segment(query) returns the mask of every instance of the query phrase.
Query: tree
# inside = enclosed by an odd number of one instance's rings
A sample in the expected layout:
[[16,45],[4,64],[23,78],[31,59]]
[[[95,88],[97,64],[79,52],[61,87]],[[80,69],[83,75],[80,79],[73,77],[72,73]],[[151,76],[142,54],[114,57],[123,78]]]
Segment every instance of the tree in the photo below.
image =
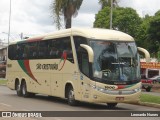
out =
[[[101,4],[101,9],[102,9],[108,6],[108,7],[111,6],[111,0],[99,0],[99,4]],[[118,5],[118,4],[117,0],[113,0],[113,7],[119,6]]]
[[138,14],[137,14],[136,10],[135,10],[131,8],[117,8],[115,11],[115,20],[113,20],[114,28],[115,29],[117,29],[129,34],[135,38],[138,36],[136,34],[142,21]]
[[137,34],[137,39],[136,37],[138,46],[142,47],[148,50],[149,50],[149,46],[150,46],[148,39],[149,41],[148,36],[148,30],[151,20],[152,22],[153,17],[148,15],[145,15],[144,19],[143,17],[142,19],[142,23],[139,28],[136,34]]
[[64,18],[65,28],[71,28],[72,21],[72,17],[76,17],[78,13],[78,9],[79,10],[81,5],[83,1],[84,0],[54,0],[52,5],[51,6],[53,16],[54,22],[55,23],[57,28],[60,29],[62,27],[61,22],[61,16],[65,17]]
[[99,11],[98,14],[95,15],[94,27],[103,28],[109,28],[110,22],[110,8],[109,7],[105,7],[105,8]]
[[[113,10],[113,29],[119,30],[129,34],[134,37],[138,37],[137,36],[136,34],[142,21],[141,19],[134,9],[130,8],[125,8],[119,7]],[[105,7],[105,8],[99,11],[97,15],[96,13],[95,23],[94,21],[94,27],[105,28],[109,28],[110,14],[110,9],[109,7]]]
[[160,47],[160,11],[159,11],[155,13],[155,17],[154,15],[153,18],[150,22],[149,27],[147,32],[148,36],[148,41],[150,44],[149,49],[150,51],[155,53],[159,51],[158,50]]

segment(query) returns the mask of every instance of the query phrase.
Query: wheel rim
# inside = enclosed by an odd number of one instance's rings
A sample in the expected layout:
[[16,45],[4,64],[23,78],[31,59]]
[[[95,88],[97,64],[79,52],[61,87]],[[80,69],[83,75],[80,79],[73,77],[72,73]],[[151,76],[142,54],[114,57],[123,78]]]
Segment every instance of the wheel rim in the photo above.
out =
[[20,92],[20,86],[19,82],[16,86],[17,93],[19,90]]
[[26,88],[25,83],[23,83],[22,92],[23,95],[27,94],[26,93]]
[[74,100],[74,92],[75,91],[71,90],[70,89],[68,97],[70,103],[71,102]]

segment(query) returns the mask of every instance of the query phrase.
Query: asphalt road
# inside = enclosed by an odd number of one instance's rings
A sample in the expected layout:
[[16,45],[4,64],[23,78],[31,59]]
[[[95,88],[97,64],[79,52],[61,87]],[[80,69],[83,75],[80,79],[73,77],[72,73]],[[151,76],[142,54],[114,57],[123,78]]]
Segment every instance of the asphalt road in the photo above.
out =
[[[103,111],[101,112],[106,111],[149,111],[147,112],[154,111],[160,111],[160,109],[156,108],[128,104],[124,104],[122,103],[118,104],[116,108],[112,109],[107,108],[105,104],[95,104],[81,103],[77,106],[70,106],[68,105],[66,100],[61,99],[57,98],[50,98],[47,96],[41,95],[37,95],[33,98],[28,98],[18,97],[16,94],[16,92],[11,90],[5,86],[0,86],[0,111]],[[67,117],[55,117],[51,119],[58,120],[73,120],[76,118],[72,117],[73,118]],[[139,120],[149,119],[148,120],[156,120],[160,119],[156,117],[156,118],[151,117],[149,118],[143,117],[139,118],[135,117],[134,116],[134,120],[136,119]],[[83,118],[83,119],[90,120],[97,120],[97,119],[97,117],[94,118],[90,117],[85,117],[87,118]],[[133,118],[130,118],[126,117],[122,119],[124,120],[128,120],[133,119]],[[117,118],[118,117],[112,117],[109,119],[115,119],[117,120]],[[106,119],[102,117],[98,118],[99,119]],[[42,118],[36,118],[36,119],[41,120]],[[76,120],[82,119],[78,117]],[[120,119],[123,117],[119,117],[118,119]],[[44,118],[42,119],[50,119],[48,118]],[[2,119],[3,120],[5,120],[6,119]]]

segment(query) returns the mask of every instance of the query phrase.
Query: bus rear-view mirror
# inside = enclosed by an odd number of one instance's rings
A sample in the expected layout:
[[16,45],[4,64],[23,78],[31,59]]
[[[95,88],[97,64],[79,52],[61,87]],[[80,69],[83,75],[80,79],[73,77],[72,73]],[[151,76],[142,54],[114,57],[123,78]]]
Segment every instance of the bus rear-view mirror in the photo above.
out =
[[80,44],[81,47],[85,49],[88,53],[89,62],[92,63],[93,63],[94,59],[94,54],[93,49],[89,46],[84,44]]

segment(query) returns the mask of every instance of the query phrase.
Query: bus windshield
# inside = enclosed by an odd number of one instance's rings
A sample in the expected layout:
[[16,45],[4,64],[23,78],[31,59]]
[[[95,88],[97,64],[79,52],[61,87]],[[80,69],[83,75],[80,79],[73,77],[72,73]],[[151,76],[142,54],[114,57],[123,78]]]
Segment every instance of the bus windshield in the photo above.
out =
[[139,58],[135,42],[122,42],[100,41],[92,40],[91,39],[90,44],[94,52],[93,74],[93,77],[96,78],[105,83],[107,83],[107,81],[139,81],[140,79],[140,71]]

